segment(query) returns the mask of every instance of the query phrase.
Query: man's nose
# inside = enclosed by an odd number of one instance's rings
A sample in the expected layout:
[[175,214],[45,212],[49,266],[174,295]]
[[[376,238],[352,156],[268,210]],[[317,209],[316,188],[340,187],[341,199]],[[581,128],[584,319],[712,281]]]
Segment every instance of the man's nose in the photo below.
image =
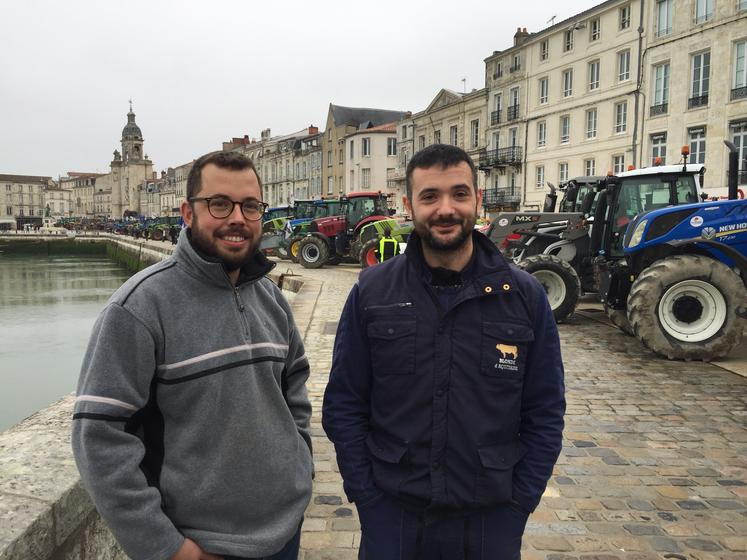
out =
[[245,223],[245,218],[242,209],[241,204],[234,204],[231,212],[228,217],[229,223]]

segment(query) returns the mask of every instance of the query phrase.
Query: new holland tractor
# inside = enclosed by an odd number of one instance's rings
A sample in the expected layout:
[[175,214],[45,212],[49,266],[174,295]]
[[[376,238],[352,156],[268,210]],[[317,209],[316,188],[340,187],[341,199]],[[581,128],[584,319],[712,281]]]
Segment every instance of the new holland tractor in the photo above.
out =
[[361,248],[360,233],[366,224],[390,218],[386,195],[379,192],[353,192],[342,198],[342,214],[313,220],[309,225],[307,235],[298,242],[298,261],[306,268],[319,268],[327,264],[336,264],[344,260],[359,261]]
[[[589,235],[581,235],[562,246],[576,251],[573,258],[544,253],[518,263],[542,282],[551,301],[560,302],[572,311],[580,286],[586,291],[595,291],[614,323],[637,337],[648,348],[669,359],[710,360],[726,355],[740,343],[747,321],[747,200],[699,201],[707,197],[699,188],[703,170],[695,166],[677,166],[678,170],[663,168],[638,170],[607,178],[599,183],[594,219]],[[589,210],[593,196],[588,195],[583,210]]]

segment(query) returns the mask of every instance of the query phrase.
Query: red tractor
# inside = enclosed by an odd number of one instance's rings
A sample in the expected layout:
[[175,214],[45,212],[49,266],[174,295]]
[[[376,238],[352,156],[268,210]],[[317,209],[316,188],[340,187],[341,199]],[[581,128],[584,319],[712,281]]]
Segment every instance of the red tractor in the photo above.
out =
[[380,192],[353,192],[342,198],[342,215],[320,218],[312,221],[306,236],[298,245],[298,261],[306,268],[319,268],[326,264],[337,264],[344,260],[358,262],[361,248],[360,231],[366,224],[389,218],[390,214],[386,196]]

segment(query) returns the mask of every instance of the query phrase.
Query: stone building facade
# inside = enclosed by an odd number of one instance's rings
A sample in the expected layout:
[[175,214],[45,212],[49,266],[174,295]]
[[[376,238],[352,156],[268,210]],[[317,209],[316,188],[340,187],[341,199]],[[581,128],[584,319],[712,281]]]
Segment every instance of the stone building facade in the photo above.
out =
[[322,143],[323,171],[323,198],[334,198],[346,192],[346,177],[345,172],[347,153],[345,149],[345,138],[358,130],[398,121],[404,117],[405,112],[378,109],[346,107],[330,104]]
[[44,188],[44,215],[54,219],[65,217],[70,217],[73,215],[72,196],[72,190],[61,188],[59,183],[52,182],[51,184]]
[[345,162],[345,192],[362,191],[380,191],[389,194],[390,207],[403,212],[401,191],[397,189],[390,190],[388,186],[388,179],[394,171],[398,163],[397,148],[397,122],[392,122],[356,131],[345,137],[345,149],[347,156]]
[[45,199],[44,195],[45,189],[52,187],[54,183],[51,177],[4,174],[0,174],[0,229],[22,229],[27,225],[34,227],[42,225],[45,212]]
[[59,179],[59,187],[64,190],[69,190],[71,193],[71,209],[73,217],[92,219],[95,215],[94,195],[97,181],[104,174],[96,173],[74,172],[68,172],[67,176]]

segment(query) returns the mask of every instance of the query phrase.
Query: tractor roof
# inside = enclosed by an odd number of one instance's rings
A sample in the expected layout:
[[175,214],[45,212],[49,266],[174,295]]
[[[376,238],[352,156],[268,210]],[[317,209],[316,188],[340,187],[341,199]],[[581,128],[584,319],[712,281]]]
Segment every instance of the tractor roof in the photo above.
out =
[[[616,176],[621,177],[628,177],[642,175],[665,174],[673,174],[682,173],[685,166],[681,164],[675,164],[673,165],[665,165],[636,169],[620,173]],[[704,164],[687,164],[685,173],[700,173],[704,172],[705,168]]]
[[383,195],[380,191],[358,191],[356,192],[352,192],[345,195],[347,198],[370,197],[378,197]]

